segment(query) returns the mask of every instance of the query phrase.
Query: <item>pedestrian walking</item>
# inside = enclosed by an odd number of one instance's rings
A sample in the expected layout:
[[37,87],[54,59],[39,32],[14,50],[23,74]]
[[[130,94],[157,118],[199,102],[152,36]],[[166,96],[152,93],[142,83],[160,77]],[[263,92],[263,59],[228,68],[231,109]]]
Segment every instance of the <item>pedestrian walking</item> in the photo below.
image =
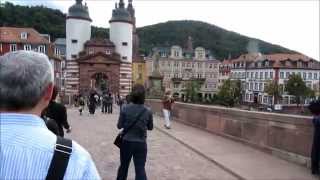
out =
[[102,111],[101,109],[102,113],[107,113],[107,103],[108,99],[107,101],[108,97],[106,93],[104,93],[102,97],[103,97],[102,100],[102,109],[101,107]]
[[58,136],[64,137],[64,130],[65,128],[67,133],[71,132],[71,127],[68,122],[67,119],[67,112],[65,106],[62,104],[55,102],[58,92],[58,90],[56,86],[54,86],[52,96],[48,106],[43,112],[43,116],[47,117],[54,120],[57,123],[58,127]]
[[112,111],[113,107],[112,109],[113,105],[113,98],[111,94],[110,92],[107,98],[107,108],[108,114],[112,114]]
[[80,96],[79,101],[79,106],[80,104],[79,108],[79,112],[81,116],[83,111],[84,111],[85,101],[83,96]]
[[97,97],[96,99],[95,93],[92,92],[89,97],[89,107],[88,105],[89,109],[89,113],[92,115],[94,115],[96,107],[97,102],[96,101]]
[[117,180],[126,180],[127,178],[128,170],[131,159],[133,158],[134,165],[135,169],[136,180],[146,180],[147,178],[145,170],[145,165],[147,157],[147,145],[146,141],[147,137],[147,130],[153,130],[153,118],[152,113],[149,109],[144,106],[145,96],[145,91],[144,86],[140,85],[136,85],[132,88],[131,97],[132,103],[124,106],[120,113],[119,120],[117,125],[118,129],[122,128],[127,132],[124,136],[120,148],[120,164],[117,176]]
[[172,104],[174,103],[174,99],[171,94],[171,91],[167,90],[169,91],[166,91],[164,96],[162,100],[163,108],[163,114],[165,122],[165,125],[164,125],[166,129],[170,129],[171,127],[170,117],[171,117]]
[[12,51],[0,57],[0,128],[1,126],[0,135],[1,139],[0,144],[0,179],[10,179],[14,180],[27,179],[77,179],[81,180],[92,179],[101,179],[98,173],[94,163],[89,153],[76,142],[57,136],[49,130],[47,128],[44,121],[40,117],[41,113],[50,103],[53,90],[54,80],[53,68],[48,58],[45,54],[32,51]]
[[311,102],[308,108],[313,115],[313,124],[314,128],[313,141],[311,153],[311,173],[317,175],[319,175],[320,173],[319,165],[320,161],[320,100],[316,100],[312,102]]
[[121,111],[122,107],[123,103],[124,105],[124,100],[122,96],[120,96],[118,100],[118,103],[120,111]]

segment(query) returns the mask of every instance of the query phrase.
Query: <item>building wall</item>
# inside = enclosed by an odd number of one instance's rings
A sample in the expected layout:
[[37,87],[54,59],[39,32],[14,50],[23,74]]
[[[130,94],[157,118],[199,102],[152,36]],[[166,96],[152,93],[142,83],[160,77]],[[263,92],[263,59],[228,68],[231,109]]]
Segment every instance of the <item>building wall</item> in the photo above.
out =
[[[79,67],[80,67],[81,71],[79,73],[79,92],[85,94],[90,91],[89,90],[94,88],[94,82],[95,84],[93,77],[96,73],[103,73],[107,78],[107,84],[110,92],[116,94],[120,93],[119,92],[119,80],[120,72],[119,74],[120,65],[118,64],[98,64],[80,63]],[[93,62],[96,58],[100,57],[97,57],[93,59],[92,58]]]
[[[116,47],[115,51],[120,54],[121,58],[122,61],[132,63],[132,55],[133,51],[132,42],[133,34],[132,36],[133,28],[132,24],[128,23],[120,22],[113,22],[111,23],[110,24],[110,40],[114,43]],[[124,42],[128,44],[127,45],[123,45]],[[126,57],[126,59],[123,59],[123,57]]]
[[[84,49],[84,43],[89,40],[90,40],[91,34],[91,22],[87,20],[76,19],[68,18],[66,21],[66,49],[67,47],[66,56],[67,61],[75,58],[72,58],[72,55],[77,55],[78,57],[78,53]],[[77,40],[77,43],[72,43],[72,40]]]
[[[200,88],[200,92],[203,97],[207,97],[211,96],[216,93],[217,93],[218,89],[219,69],[219,61],[211,60],[200,60],[192,59],[194,60],[186,59],[178,59],[160,58],[159,63],[160,72],[164,78],[163,83],[166,89],[172,89],[174,93],[179,94],[180,98],[184,95],[183,91],[186,87],[186,83],[190,80],[194,78],[195,79],[204,79],[204,82]],[[172,78],[180,78],[181,80],[173,82]]]
[[132,84],[132,64],[130,63],[121,63],[120,68],[120,83],[119,92],[121,96],[125,96],[129,94],[131,90]]
[[[174,104],[172,114],[174,120],[217,134],[230,139],[242,142],[246,144],[257,148],[271,154],[290,161],[306,166],[310,165],[310,152],[311,150],[313,129],[311,117],[287,115],[271,113],[256,112],[215,106],[209,106],[189,104],[178,102]],[[155,114],[162,115],[162,103],[158,100],[147,100],[146,103],[152,110]]]

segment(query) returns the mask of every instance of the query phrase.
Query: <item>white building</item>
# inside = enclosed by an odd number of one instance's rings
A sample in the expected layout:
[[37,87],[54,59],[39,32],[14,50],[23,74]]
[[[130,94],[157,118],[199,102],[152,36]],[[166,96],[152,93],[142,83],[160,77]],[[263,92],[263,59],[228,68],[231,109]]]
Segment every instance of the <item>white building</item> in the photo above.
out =
[[[78,60],[83,52],[85,43],[91,39],[91,21],[87,5],[83,5],[81,0],[76,0],[76,3],[69,8],[66,21],[66,94],[70,97],[79,94],[80,81],[79,77],[79,64]],[[115,46],[115,50],[119,57],[120,64],[119,91],[118,93],[123,96],[127,95],[131,90],[132,69],[133,45],[133,37],[135,24],[134,10],[132,4],[132,0],[129,0],[128,8],[125,7],[123,0],[120,1],[112,12],[112,16],[110,22],[110,40]],[[108,52],[105,53],[109,56]]]
[[[277,82],[280,88],[284,92],[278,103],[284,106],[296,105],[294,96],[288,94],[285,90],[285,86],[291,74],[298,74],[305,81],[306,85],[317,93],[319,93],[320,66],[319,62],[313,59],[303,55],[299,54],[272,54],[268,55],[252,54],[247,54],[239,57],[239,58],[232,61],[231,79],[239,79],[243,82],[245,89],[244,101],[250,103],[254,103],[266,105],[274,105],[274,98],[266,93],[265,92],[265,88],[268,83],[273,80]],[[304,101],[307,105],[308,100]]]
[[[185,99],[186,95],[186,87],[188,82],[193,81],[197,81],[201,85],[200,90],[198,96],[204,100],[209,100],[218,90],[218,85],[219,67],[220,61],[213,59],[211,55],[202,47],[198,47],[193,50],[192,48],[192,44],[188,42],[189,47],[187,49],[183,49],[179,46],[175,45],[170,48],[153,48],[153,55],[158,54],[160,55],[159,64],[159,70],[163,78],[163,86],[167,89],[171,89],[175,95],[181,98],[181,99]],[[155,57],[147,59],[147,69],[151,69],[147,72],[149,77],[152,73],[153,69],[153,64]],[[189,36],[189,41],[192,39]]]

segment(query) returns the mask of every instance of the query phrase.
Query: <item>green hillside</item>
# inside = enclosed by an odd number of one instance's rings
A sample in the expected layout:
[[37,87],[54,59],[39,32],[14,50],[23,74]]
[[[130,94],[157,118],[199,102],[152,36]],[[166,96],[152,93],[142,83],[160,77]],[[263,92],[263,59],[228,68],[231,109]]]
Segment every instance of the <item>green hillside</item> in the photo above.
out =
[[[202,22],[196,21],[171,21],[143,27],[137,29],[140,40],[140,48],[141,52],[148,54],[153,46],[167,46],[176,45],[185,46],[188,36],[192,36],[194,47],[201,46],[212,51],[214,56],[219,59],[227,58],[230,55],[236,57],[241,54],[248,52],[247,48],[249,44],[254,45],[253,49],[262,53],[269,54],[269,53],[292,52],[288,49],[259,40],[247,37],[234,32],[228,31],[217,26]],[[65,17],[67,16],[60,11],[40,6],[31,7],[15,5],[9,3],[5,3],[0,8],[0,26],[27,27],[32,27],[41,33],[50,34],[53,39],[61,37],[65,37]],[[108,37],[108,29],[96,27],[92,26],[92,37]]]

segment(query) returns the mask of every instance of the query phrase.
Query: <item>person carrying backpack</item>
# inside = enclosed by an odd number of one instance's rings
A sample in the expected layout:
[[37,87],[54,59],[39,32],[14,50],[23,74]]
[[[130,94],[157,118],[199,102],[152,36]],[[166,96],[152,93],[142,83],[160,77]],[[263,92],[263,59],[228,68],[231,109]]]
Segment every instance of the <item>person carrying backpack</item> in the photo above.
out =
[[21,51],[21,50],[8,53],[0,57],[0,128],[1,126],[0,135],[1,139],[0,144],[0,179],[24,180],[25,179],[40,179],[55,180],[70,179],[85,180],[89,179],[100,180],[101,178],[89,153],[76,142],[57,136],[48,129],[43,119],[40,118],[41,112],[47,107],[50,102],[54,84],[54,79],[53,68],[48,58],[45,54],[32,51]]

